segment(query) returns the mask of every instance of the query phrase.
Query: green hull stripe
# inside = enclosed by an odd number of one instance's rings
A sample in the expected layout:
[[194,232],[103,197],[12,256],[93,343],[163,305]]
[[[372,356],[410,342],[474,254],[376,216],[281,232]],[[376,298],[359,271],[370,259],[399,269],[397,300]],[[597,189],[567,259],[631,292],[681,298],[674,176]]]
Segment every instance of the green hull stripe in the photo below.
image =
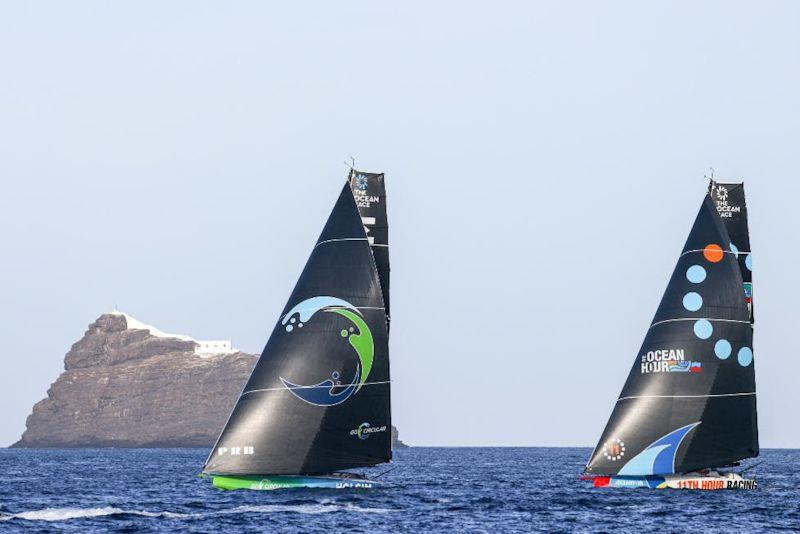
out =
[[219,489],[232,490],[242,489],[255,490],[270,490],[296,488],[323,488],[336,489],[359,488],[370,488],[377,484],[373,481],[332,477],[290,476],[269,476],[265,477],[249,476],[212,476],[213,486]]

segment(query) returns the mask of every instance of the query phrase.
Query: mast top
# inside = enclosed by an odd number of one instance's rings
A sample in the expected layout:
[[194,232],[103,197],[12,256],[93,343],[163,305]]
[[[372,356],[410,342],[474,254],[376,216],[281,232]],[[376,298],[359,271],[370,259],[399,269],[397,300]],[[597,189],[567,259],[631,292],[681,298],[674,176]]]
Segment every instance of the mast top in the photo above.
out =
[[728,185],[743,185],[744,181],[719,182],[715,178],[715,172],[713,167],[709,167],[709,174],[704,174],[704,177],[709,180],[709,186],[708,188],[709,192],[717,185],[721,183]]

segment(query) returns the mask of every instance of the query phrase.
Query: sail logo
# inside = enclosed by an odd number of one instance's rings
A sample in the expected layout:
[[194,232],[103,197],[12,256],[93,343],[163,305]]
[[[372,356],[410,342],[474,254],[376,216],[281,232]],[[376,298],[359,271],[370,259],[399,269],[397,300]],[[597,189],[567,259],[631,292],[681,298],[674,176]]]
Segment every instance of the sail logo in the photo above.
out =
[[376,195],[371,195],[367,194],[368,184],[368,176],[361,174],[355,174],[355,182],[351,188],[358,208],[371,208],[373,203],[380,203],[380,197]]
[[659,349],[650,351],[640,357],[641,361],[641,374],[666,373],[697,373],[702,372],[702,363],[696,361],[686,360],[684,349]]
[[234,446],[228,447],[226,446],[218,447],[217,454],[221,456],[228,454],[233,456],[244,455],[254,455],[254,446]]
[[613,462],[619,460],[625,456],[625,449],[626,451],[625,443],[621,440],[617,438],[612,438],[603,445],[602,452],[604,457],[608,460]]
[[385,432],[387,428],[385,425],[378,427],[373,427],[367,422],[365,422],[361,424],[360,423],[359,427],[350,431],[350,435],[356,437],[360,440],[365,440],[375,433]]
[[380,197],[376,195],[368,195],[363,191],[357,190],[353,190],[354,198],[356,202],[358,208],[371,208],[373,203],[380,203]]
[[316,406],[333,406],[343,403],[360,390],[367,380],[372,368],[374,357],[374,343],[372,334],[361,313],[357,308],[347,301],[332,296],[317,296],[301,301],[281,318],[281,324],[290,335],[295,329],[299,330],[318,313],[334,313],[348,320],[352,325],[340,331],[342,338],[346,339],[357,355],[356,371],[351,381],[344,386],[340,379],[340,373],[335,370],[330,373],[331,377],[313,385],[299,385],[280,376],[281,382],[288,391],[300,400]]
[[356,187],[361,190],[364,191],[368,188],[368,178],[366,175],[362,174],[358,173],[360,174],[356,174]]
[[625,463],[618,472],[618,476],[633,476],[662,475],[668,473],[675,473],[675,463],[677,452],[683,440],[689,432],[702,423],[696,422],[677,429],[661,437]]
[[752,305],[752,282],[744,282],[743,284],[745,296],[746,305],[747,305],[751,320],[752,320],[752,312],[753,314]]
[[721,218],[732,218],[733,214],[737,214],[741,212],[741,206],[737,206],[729,204],[728,199],[729,193],[727,188],[721,185],[716,185],[712,190],[712,198],[714,198],[717,210]]

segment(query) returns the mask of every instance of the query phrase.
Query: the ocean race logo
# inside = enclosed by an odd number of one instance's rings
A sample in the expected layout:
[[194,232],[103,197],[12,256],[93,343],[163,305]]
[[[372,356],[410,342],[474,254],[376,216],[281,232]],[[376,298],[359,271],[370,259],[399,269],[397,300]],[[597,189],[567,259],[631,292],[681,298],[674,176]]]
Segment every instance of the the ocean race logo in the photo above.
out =
[[729,196],[729,192],[727,188],[721,185],[717,185],[712,188],[712,197],[715,201],[716,208],[720,216],[724,218],[732,218],[733,214],[737,214],[741,212],[741,206],[732,205],[728,202]]
[[358,426],[359,427],[350,431],[350,435],[356,437],[360,440],[365,440],[375,433],[381,433],[387,430],[387,426],[373,427],[368,422],[364,422]]
[[664,373],[695,373],[702,372],[702,363],[686,359],[684,349],[660,349],[649,351],[640,357],[641,361],[641,374]]
[[363,174],[359,173],[355,175],[356,181],[356,187],[360,190],[365,192],[368,187],[368,176]]
[[357,358],[356,371],[351,381],[343,386],[340,373],[334,370],[330,373],[330,377],[318,383],[309,385],[300,385],[280,377],[285,388],[298,398],[310,404],[320,406],[332,406],[342,403],[359,391],[366,381],[372,368],[374,356],[374,343],[372,334],[361,313],[355,306],[339,298],[327,296],[317,296],[305,300],[294,306],[281,320],[286,332],[295,335],[318,312],[336,314],[348,320],[350,326],[341,330],[340,334],[355,351]]
[[358,208],[371,208],[373,203],[380,203],[380,197],[376,195],[369,195],[367,191],[369,183],[369,176],[360,173],[355,175],[355,180],[351,188]]
[[603,456],[608,460],[614,462],[622,459],[625,455],[625,443],[621,440],[617,438],[612,438],[604,443],[602,450]]

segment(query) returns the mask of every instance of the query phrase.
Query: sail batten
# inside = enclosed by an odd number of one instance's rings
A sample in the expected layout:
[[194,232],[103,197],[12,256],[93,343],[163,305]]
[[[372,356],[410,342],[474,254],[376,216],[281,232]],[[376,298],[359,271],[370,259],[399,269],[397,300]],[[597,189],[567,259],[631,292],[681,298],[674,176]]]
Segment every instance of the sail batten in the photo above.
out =
[[[745,221],[742,227],[741,215],[745,214],[743,190],[740,185],[740,207],[721,206],[712,191],[705,197],[660,304],[604,431],[587,464],[586,472],[599,475],[639,476],[673,474],[724,465],[759,454],[756,418],[756,394],[752,350],[752,319],[749,280],[749,267],[741,258],[750,247]],[[728,228],[734,228],[741,250],[733,242]]]
[[344,187],[296,285],[229,419],[204,467],[204,472],[213,475],[320,475],[351,468],[375,465],[392,459],[387,314],[381,285],[372,252],[349,181]]
[[[330,386],[326,385],[294,385],[290,386],[286,386],[278,388],[268,388],[249,390],[242,393],[241,396],[253,393],[273,391],[293,390],[312,389],[330,389]],[[385,381],[371,382],[362,383],[362,386],[380,385],[392,383],[389,379]]]
[[743,396],[755,395],[757,392],[751,392],[731,393],[723,394],[690,395],[645,395],[621,397],[616,401],[618,402],[631,399],[650,398],[705,398],[720,397]]
[[682,318],[678,318],[666,319],[655,322],[651,324],[650,328],[666,323],[672,322],[705,320],[710,321],[724,322],[735,323],[750,324],[750,320],[730,319],[719,318],[705,317],[684,317]]

